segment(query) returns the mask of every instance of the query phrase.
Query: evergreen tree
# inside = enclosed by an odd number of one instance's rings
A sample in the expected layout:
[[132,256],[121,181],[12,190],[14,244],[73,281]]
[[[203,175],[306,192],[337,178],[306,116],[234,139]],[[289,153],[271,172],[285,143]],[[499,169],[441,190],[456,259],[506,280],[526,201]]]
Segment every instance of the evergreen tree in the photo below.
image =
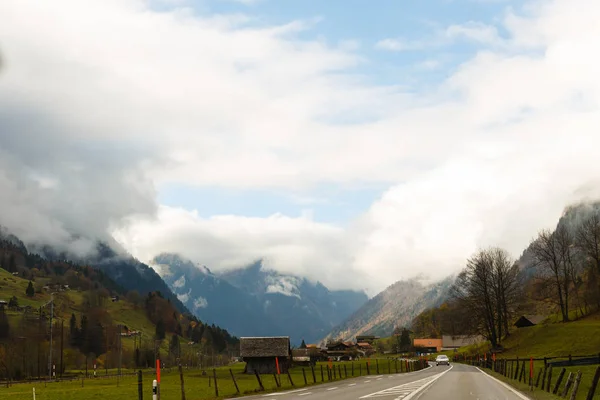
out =
[[8,266],[8,271],[12,273],[17,271],[16,263],[14,255],[12,255],[9,257]]
[[400,338],[400,343],[399,341],[400,349],[403,351],[407,351],[410,347],[411,343],[409,330],[407,328],[403,328]]
[[79,341],[79,331],[77,325],[77,321],[75,316],[73,312],[69,323],[69,341],[70,345],[74,347],[78,347],[80,342]]
[[35,293],[35,290],[31,281],[30,280],[26,289],[26,295],[29,297],[33,297]]
[[171,338],[171,339],[169,347],[169,352],[176,357],[179,357],[179,339],[178,335],[174,334],[173,334]]
[[299,348],[302,349],[306,349],[307,347],[305,343],[304,339],[303,339]]
[[18,304],[18,300],[16,296],[12,296],[9,301],[8,306],[11,307],[18,307],[19,303]]
[[165,339],[166,335],[166,329],[164,321],[161,319],[160,318],[156,325],[156,328],[155,333],[156,339],[163,340],[161,339]]
[[5,339],[9,337],[10,331],[10,327],[7,315],[6,314],[5,309],[4,307],[0,307],[0,339]]

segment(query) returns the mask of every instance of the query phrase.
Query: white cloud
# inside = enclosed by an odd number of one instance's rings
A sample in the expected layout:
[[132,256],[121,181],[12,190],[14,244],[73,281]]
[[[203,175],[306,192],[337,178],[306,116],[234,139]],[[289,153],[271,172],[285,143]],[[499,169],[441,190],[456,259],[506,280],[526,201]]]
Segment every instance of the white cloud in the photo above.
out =
[[499,36],[498,29],[494,26],[474,21],[469,21],[463,24],[454,24],[447,27],[438,29],[428,37],[416,39],[398,38],[386,38],[379,41],[375,44],[375,48],[382,50],[395,51],[409,51],[430,49],[449,45],[459,41],[466,41],[491,46],[501,46],[505,44],[505,40]]
[[206,299],[202,297],[199,297],[195,299],[193,305],[194,305],[194,309],[205,308],[209,307],[208,306],[208,303]]
[[[183,9],[160,13],[147,9],[142,1],[128,0],[41,2],[20,0],[0,2],[3,68],[0,83],[0,222],[27,238],[66,242],[69,232],[85,230],[100,235],[109,228],[138,257],[147,260],[161,251],[177,251],[216,270],[236,267],[263,257],[278,270],[306,275],[333,287],[367,288],[371,294],[397,279],[424,273],[434,276],[456,270],[479,245],[500,244],[517,255],[539,228],[553,226],[567,202],[599,195],[600,171],[596,169],[600,116],[600,60],[595,50],[600,31],[600,3],[592,0],[531,1],[525,16],[509,12],[495,28],[473,22],[444,28],[434,44],[442,47],[459,38],[478,42],[483,49],[430,93],[404,93],[393,87],[375,87],[345,73],[364,61],[353,46],[329,47],[319,41],[299,41],[295,35],[313,25],[297,20],[283,26],[252,28],[248,15],[201,17]],[[154,183],[179,182],[191,185],[289,189],[294,194],[314,184],[388,183],[390,189],[362,216],[345,228],[312,221],[309,213],[297,218],[276,214],[268,218],[218,216],[155,205]],[[389,48],[429,45],[425,42],[385,44]],[[339,124],[350,117],[368,123]],[[497,32],[507,30],[505,40]],[[86,242],[75,246],[85,251]]]

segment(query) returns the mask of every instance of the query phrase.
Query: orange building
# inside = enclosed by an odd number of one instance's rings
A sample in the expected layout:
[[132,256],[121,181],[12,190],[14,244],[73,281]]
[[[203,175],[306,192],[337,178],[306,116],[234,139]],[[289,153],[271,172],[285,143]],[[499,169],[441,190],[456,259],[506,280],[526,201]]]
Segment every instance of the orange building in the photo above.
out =
[[442,339],[424,338],[419,339],[413,339],[413,346],[420,347],[424,348],[424,351],[429,353],[440,352],[442,348],[443,344]]

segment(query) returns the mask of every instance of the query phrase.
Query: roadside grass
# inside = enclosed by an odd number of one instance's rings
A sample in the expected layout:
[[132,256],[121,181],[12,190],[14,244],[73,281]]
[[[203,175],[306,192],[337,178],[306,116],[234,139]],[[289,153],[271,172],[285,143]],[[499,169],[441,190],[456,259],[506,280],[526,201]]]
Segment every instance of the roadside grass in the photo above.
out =
[[[260,375],[265,391],[259,391],[259,385],[255,376],[243,373],[245,363],[237,363],[227,367],[216,368],[219,397],[216,397],[212,369],[206,370],[205,376],[200,369],[184,369],[184,387],[187,400],[215,399],[229,398],[238,396],[229,369],[234,373],[241,395],[264,394],[284,390],[299,389],[330,382],[327,373],[328,363],[318,363],[314,370],[316,383],[310,368],[295,367],[289,371],[294,385],[293,387],[286,373],[279,376],[280,387],[278,387],[273,375]],[[123,376],[118,381],[116,377],[103,378],[100,373],[98,378],[83,379],[48,383],[43,382],[15,384],[8,388],[0,386],[0,398],[8,400],[28,400],[32,398],[34,386],[37,400],[78,400],[93,399],[130,400],[138,397],[137,376]],[[177,368],[161,370],[161,395],[166,399],[181,399],[180,377]],[[352,378],[352,364],[354,364],[354,377],[366,376],[366,359],[359,362],[336,362],[331,364],[336,370],[336,378],[330,381],[335,382]],[[379,361],[379,374],[396,373],[395,364],[386,360],[372,360],[370,362],[370,375],[376,375],[376,366]],[[151,398],[152,382],[155,377],[153,370],[145,370],[143,374],[143,386],[144,398]],[[342,377],[338,376],[341,369]],[[306,385],[303,377],[306,376]]]
[[519,391],[528,397],[535,400],[555,400],[560,399],[560,397],[544,391],[538,388],[534,388],[533,392],[528,385],[508,378],[498,373],[482,368],[481,370],[497,379],[511,386]]

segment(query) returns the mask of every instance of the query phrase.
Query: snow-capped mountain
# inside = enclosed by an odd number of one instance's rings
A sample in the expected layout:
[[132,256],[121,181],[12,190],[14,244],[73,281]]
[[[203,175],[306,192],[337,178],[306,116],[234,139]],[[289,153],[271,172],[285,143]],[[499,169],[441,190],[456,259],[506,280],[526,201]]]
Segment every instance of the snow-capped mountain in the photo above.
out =
[[208,268],[197,265],[174,254],[162,254],[154,258],[152,264],[182,302],[200,318],[223,327],[238,336],[279,335],[289,335],[294,343],[299,344],[303,339],[307,342],[312,342],[322,337],[334,327],[350,315],[368,300],[366,293],[351,291],[330,291],[320,283],[314,283],[300,277],[283,274],[263,268],[262,263],[258,262],[246,267],[220,274],[214,274]]

